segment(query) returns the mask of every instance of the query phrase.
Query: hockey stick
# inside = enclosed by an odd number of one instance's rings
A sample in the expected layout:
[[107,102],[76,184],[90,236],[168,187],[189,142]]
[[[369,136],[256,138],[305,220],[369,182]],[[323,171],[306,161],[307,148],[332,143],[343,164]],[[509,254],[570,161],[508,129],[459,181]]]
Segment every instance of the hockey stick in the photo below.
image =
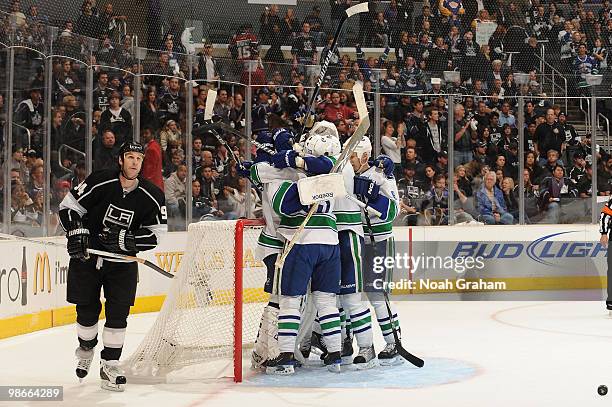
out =
[[[204,124],[198,127],[198,129],[204,129],[202,130],[213,129],[218,129],[224,132],[232,134],[245,139],[249,139],[246,135],[235,129],[225,123],[221,122],[216,123]],[[276,152],[273,150],[260,143],[255,140],[251,140],[249,141],[259,149],[273,156]]]
[[347,8],[342,16],[338,25],[330,48],[323,63],[316,83],[312,94],[308,103],[309,109],[302,125],[301,134],[303,134],[306,128],[308,122],[314,111],[314,105],[320,90],[321,85],[328,69],[333,54],[334,54],[337,47],[338,40],[347,19],[357,14],[368,12],[368,2],[363,2]]
[[[356,83],[353,87],[353,91],[361,120],[359,125],[347,142],[345,148],[340,155],[331,169],[330,173],[341,172],[344,166],[363,137],[367,132],[370,126],[370,121],[367,112],[367,107],[362,86]],[[282,268],[286,258],[300,236],[309,220],[318,208],[319,203],[313,203],[305,218],[298,228],[280,256],[277,258],[276,266]]]
[[[88,253],[104,257],[132,261],[142,264],[169,278],[174,278],[174,275],[164,270],[148,260],[138,257],[114,253],[106,251],[94,249],[87,249]],[[0,233],[0,237],[9,240],[13,239],[31,243],[63,248],[67,248],[65,244],[49,241],[44,241],[36,240],[25,237]]]
[[[397,329],[395,326],[395,322],[388,295],[387,290],[383,288],[383,292],[385,300],[385,305],[387,309],[394,339],[397,351],[398,351],[399,355],[412,364],[420,368],[424,366],[424,361],[406,350],[401,343]],[[364,209],[364,215],[370,239],[370,244],[374,255],[376,244],[372,227],[368,214]]]

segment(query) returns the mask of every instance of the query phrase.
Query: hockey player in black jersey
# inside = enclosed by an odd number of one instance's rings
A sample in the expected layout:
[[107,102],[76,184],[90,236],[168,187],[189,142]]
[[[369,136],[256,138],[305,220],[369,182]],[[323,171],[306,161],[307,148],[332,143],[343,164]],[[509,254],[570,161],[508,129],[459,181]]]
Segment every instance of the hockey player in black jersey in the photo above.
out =
[[127,142],[121,146],[119,153],[119,168],[93,172],[80,184],[69,192],[61,203],[59,214],[62,226],[67,233],[67,247],[70,258],[67,287],[67,301],[76,305],[79,347],[75,350],[79,362],[75,372],[81,380],[86,376],[94,356],[94,348],[98,341],[98,320],[102,305],[100,301],[100,289],[104,287],[106,321],[102,333],[103,349],[101,353],[100,375],[102,388],[115,391],[123,391],[126,379],[119,367],[119,360],[122,351],[130,306],[134,304],[137,282],[137,263],[88,255],[88,248],[99,249],[121,254],[134,255],[138,252],[155,248],[159,241],[161,233],[167,230],[167,217],[163,192],[155,185],[139,177],[144,156],[144,149],[138,142]]

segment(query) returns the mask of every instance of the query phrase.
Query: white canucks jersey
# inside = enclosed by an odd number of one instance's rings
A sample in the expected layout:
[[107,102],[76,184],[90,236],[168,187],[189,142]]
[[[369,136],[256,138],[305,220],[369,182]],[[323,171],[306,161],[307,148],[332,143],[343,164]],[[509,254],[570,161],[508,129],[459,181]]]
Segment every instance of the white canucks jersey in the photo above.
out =
[[[291,240],[296,231],[305,219],[309,210],[300,209],[295,211],[293,209],[299,206],[299,197],[295,186],[295,182],[289,181],[277,181],[271,183],[267,192],[275,213],[280,215],[280,224],[277,232],[287,240]],[[320,202],[317,211],[311,217],[295,243],[304,245],[313,244],[338,245],[336,218],[334,214],[334,200]]]
[[[387,178],[383,172],[374,167],[372,167],[359,175],[370,179],[380,186],[379,199],[369,205],[383,214],[380,218],[376,216],[368,214],[372,229],[371,231],[374,236],[374,240],[378,242],[386,240],[392,237],[392,224],[398,213],[399,203],[399,196],[396,183],[394,178]],[[370,236],[370,231],[368,227],[363,214],[362,213],[363,223],[363,227],[365,231],[365,237],[369,242]]]
[[293,181],[299,179],[298,173],[293,169],[289,168],[283,169],[278,169],[266,162],[261,162],[252,165],[250,169],[250,179],[255,184],[259,184],[263,186],[262,202],[262,210],[265,221],[265,226],[258,239],[258,247],[255,255],[262,259],[270,255],[282,252],[284,245],[284,238],[276,232],[280,224],[280,217],[273,211],[272,204],[269,198],[270,183],[276,181],[291,180]]
[[[363,225],[362,227],[361,208],[354,202],[345,196],[341,198],[337,198],[334,203],[334,212],[336,219],[337,227],[338,231],[348,230],[352,230],[360,236],[364,236]],[[349,163],[343,167],[343,174],[345,186],[347,191],[347,195],[354,196],[354,178],[355,174],[352,165]]]

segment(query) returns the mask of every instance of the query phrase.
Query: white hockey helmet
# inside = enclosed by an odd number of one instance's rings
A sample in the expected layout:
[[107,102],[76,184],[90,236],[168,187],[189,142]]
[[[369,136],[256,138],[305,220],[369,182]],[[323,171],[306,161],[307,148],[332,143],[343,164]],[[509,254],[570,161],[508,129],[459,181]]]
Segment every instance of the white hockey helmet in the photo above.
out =
[[341,147],[339,139],[328,134],[311,134],[309,138],[306,141],[304,147],[304,152],[308,155],[317,157],[325,155],[326,156],[335,156],[341,153]]
[[[371,157],[372,153],[372,147],[371,142],[368,136],[364,135],[357,145],[354,150],[354,154],[355,152],[359,158],[360,157],[364,154],[362,153],[367,153],[368,157]],[[344,146],[345,149],[348,142],[348,139]]]
[[338,139],[339,137],[338,132],[336,126],[332,123],[328,121],[319,121],[321,122],[316,122],[312,128],[309,132],[309,136],[318,135],[330,135]]

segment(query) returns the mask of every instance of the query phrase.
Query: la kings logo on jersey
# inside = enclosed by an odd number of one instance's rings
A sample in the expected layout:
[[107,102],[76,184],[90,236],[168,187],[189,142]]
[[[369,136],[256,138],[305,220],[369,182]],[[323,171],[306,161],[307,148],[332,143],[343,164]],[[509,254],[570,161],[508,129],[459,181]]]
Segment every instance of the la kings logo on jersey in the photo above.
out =
[[129,229],[133,219],[134,215],[134,211],[129,210],[122,208],[120,208],[112,204],[110,204],[106,212],[104,217],[103,224],[107,227],[111,226],[112,224],[121,226],[125,228]]

